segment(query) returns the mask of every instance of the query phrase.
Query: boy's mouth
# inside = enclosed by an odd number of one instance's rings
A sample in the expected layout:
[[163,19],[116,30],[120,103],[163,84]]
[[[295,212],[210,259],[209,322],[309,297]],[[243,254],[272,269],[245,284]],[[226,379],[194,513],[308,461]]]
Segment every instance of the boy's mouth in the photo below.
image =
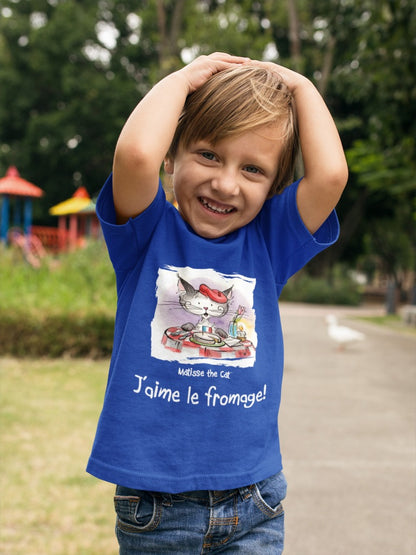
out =
[[199,200],[204,207],[210,211],[217,214],[228,214],[236,210],[232,206],[220,204],[211,200],[209,200],[203,197],[199,197]]

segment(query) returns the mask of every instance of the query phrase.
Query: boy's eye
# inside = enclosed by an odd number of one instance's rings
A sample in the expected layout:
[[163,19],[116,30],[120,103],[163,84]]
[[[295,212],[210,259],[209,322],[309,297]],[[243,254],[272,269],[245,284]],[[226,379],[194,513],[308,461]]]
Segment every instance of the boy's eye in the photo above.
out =
[[203,151],[199,154],[201,154],[201,156],[208,160],[212,161],[216,159],[215,154],[209,151]]
[[253,166],[252,166],[245,166],[245,171],[247,171],[248,173],[257,174],[262,172],[257,167]]

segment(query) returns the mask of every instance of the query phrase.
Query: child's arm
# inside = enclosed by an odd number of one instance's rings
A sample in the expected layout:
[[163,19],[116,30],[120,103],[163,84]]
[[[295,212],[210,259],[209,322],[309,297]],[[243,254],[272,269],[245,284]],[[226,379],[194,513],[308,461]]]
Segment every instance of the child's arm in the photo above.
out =
[[116,146],[113,164],[113,194],[118,223],[123,223],[145,210],[153,200],[157,193],[160,168],[172,140],[180,114],[188,94],[196,90],[213,74],[237,64],[247,62],[247,58],[241,58],[222,53],[216,53],[209,56],[201,56],[185,67],[161,80],[142,100],[136,107],[123,127]]
[[300,183],[297,197],[298,209],[304,223],[310,232],[314,233],[323,223],[335,207],[347,182],[348,176],[348,169],[339,135],[331,115],[323,99],[315,87],[308,79],[297,73],[279,65],[267,63],[268,67],[278,72],[294,95],[296,106],[302,155],[304,166],[304,177]]

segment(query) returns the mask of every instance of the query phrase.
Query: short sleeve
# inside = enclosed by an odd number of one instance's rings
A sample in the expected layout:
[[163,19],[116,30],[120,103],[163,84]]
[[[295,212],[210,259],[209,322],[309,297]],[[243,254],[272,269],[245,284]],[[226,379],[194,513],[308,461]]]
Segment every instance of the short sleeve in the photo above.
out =
[[299,180],[288,187],[280,194],[267,201],[258,217],[266,245],[269,251],[277,284],[284,284],[295,273],[303,267],[316,255],[336,242],[340,231],[339,222],[334,209],[316,233],[312,234],[307,229],[302,220],[297,208],[296,198],[297,190],[300,180]]
[[156,197],[147,209],[137,217],[129,219],[125,224],[117,225],[114,204],[112,188],[112,173],[106,181],[98,197],[96,211],[101,225],[111,261],[115,269],[120,269],[127,270],[136,264],[142,250],[144,250],[150,240],[156,226],[162,215],[165,205],[165,195],[160,181]]

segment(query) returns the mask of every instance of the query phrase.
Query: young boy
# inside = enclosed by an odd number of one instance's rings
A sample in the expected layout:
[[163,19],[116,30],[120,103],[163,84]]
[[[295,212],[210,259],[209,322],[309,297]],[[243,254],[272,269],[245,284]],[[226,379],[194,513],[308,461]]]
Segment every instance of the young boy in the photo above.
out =
[[[329,112],[314,86],[305,77],[278,65],[218,53],[201,57],[160,81],[136,107],[123,128],[116,147],[113,170],[100,195],[97,208],[117,278],[118,305],[113,350],[106,393],[88,471],[99,478],[118,484],[115,499],[120,554],[174,553],[189,554],[228,552],[278,554],[283,551],[283,510],[281,504],[286,488],[281,459],[277,425],[283,367],[283,345],[277,299],[286,280],[310,259],[337,239],[339,228],[334,208],[347,181],[347,168],[339,136]],[[178,210],[166,201],[158,178],[161,164],[171,176]],[[290,185],[300,140],[304,166],[304,178]]]

